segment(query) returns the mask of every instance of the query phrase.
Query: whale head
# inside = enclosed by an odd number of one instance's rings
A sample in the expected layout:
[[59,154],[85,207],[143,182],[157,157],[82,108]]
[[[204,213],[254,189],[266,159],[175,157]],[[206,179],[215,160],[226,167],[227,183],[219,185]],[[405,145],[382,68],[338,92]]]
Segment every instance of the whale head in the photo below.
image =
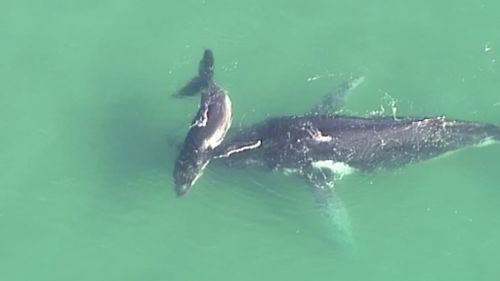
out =
[[181,196],[187,193],[190,188],[194,185],[196,181],[202,174],[206,166],[209,162],[209,157],[203,155],[199,155],[195,150],[190,153],[181,153],[177,159],[173,174],[174,178],[175,186],[175,191],[177,196]]

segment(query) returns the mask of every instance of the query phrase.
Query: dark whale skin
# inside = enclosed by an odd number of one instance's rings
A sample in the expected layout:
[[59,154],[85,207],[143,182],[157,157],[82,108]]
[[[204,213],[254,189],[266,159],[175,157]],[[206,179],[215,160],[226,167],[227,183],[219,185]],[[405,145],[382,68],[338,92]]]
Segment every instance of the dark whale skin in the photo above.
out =
[[214,82],[214,60],[213,53],[210,49],[206,49],[199,63],[198,75],[186,84],[175,96],[179,97],[186,96],[191,96],[201,91],[201,99],[198,110],[185,139],[181,150],[176,159],[173,174],[175,185],[175,190],[178,196],[184,195],[200,176],[206,166],[212,158],[213,149],[221,143],[230,127],[232,114],[231,106],[231,102],[225,91]]
[[211,159],[213,149],[221,143],[231,124],[231,103],[224,90],[213,84],[203,91],[200,107],[193,121],[190,129],[184,141],[183,146],[176,160],[173,173],[175,184],[175,189],[178,196],[184,195],[202,173],[205,167]]
[[330,160],[344,163],[354,168],[367,171],[379,168],[394,168],[432,158],[447,152],[471,145],[480,144],[488,140],[500,141],[500,126],[489,124],[447,119],[443,117],[419,118],[407,118],[375,117],[371,118],[330,115],[304,115],[273,118],[264,121],[259,124],[231,132],[217,149],[215,158],[222,158],[230,165],[238,165],[258,164],[272,169],[279,168],[302,168],[316,161]]

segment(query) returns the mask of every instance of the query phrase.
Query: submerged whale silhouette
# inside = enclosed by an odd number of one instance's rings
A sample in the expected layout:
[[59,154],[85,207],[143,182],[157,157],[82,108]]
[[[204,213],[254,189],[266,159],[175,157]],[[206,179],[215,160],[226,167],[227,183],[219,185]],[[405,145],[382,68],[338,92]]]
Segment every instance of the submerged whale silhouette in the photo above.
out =
[[[231,123],[226,121],[231,108],[226,95],[220,95],[210,100],[209,107],[203,98],[197,117],[202,112],[208,117],[209,127],[192,127],[177,160],[174,173],[177,194],[182,195],[190,188],[210,159],[219,159],[231,165],[259,165],[271,169],[293,170],[306,177],[317,189],[327,189],[333,186],[335,178],[347,171],[357,170],[368,171],[380,168],[394,168],[432,158],[467,146],[487,143],[491,141],[500,141],[500,127],[492,124],[456,120],[439,117],[418,118],[410,117],[360,117],[339,115],[335,113],[339,107],[330,103],[341,104],[339,97],[344,99],[346,94],[362,82],[362,78],[341,86],[340,91],[328,94],[320,105],[314,107],[313,112],[304,115],[275,117],[247,127],[231,130],[225,135]],[[214,145],[205,150],[200,144],[210,140],[216,131],[220,132]],[[198,87],[207,87],[209,94],[215,83],[199,83],[200,79],[194,78]],[[192,164],[194,158],[199,162]]]

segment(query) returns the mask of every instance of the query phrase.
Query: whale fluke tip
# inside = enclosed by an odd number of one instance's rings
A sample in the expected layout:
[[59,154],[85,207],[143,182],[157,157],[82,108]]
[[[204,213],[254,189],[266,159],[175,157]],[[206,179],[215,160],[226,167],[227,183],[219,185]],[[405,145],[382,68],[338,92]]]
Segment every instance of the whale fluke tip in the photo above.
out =
[[202,90],[206,88],[213,83],[214,69],[214,58],[212,50],[207,48],[205,49],[202,57],[199,63],[198,72],[198,76],[193,78],[183,87],[177,92],[171,96],[177,97],[194,96]]

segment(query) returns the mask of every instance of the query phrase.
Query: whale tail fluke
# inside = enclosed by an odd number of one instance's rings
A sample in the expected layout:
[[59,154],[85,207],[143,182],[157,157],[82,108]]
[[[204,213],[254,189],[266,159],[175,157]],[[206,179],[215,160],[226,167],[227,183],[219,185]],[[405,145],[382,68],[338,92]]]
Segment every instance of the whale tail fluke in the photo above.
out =
[[175,97],[194,96],[204,89],[206,89],[209,85],[213,84],[214,68],[214,59],[213,52],[209,49],[205,49],[203,56],[199,63],[198,76],[193,78],[183,87],[179,91],[174,94]]
[[495,128],[494,128],[492,133],[493,137],[495,140],[500,142],[500,125],[496,125]]
[[488,141],[500,142],[500,127],[499,125],[487,124],[480,124],[476,133],[483,136],[483,138],[480,142],[480,144],[487,143],[485,144],[491,143]]

